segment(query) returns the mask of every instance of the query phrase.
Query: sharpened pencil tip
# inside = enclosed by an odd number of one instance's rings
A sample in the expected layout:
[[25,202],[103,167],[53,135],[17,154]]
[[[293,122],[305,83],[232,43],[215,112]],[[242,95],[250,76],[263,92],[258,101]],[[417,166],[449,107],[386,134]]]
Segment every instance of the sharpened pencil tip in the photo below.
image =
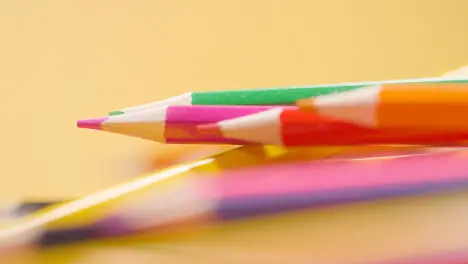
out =
[[101,123],[107,120],[106,116],[102,118],[95,118],[91,119],[79,120],[77,122],[77,127],[82,128],[94,129],[99,130],[101,129]]
[[108,115],[112,116],[121,115],[125,113],[122,111],[113,111],[108,113],[110,114]]
[[296,106],[303,110],[315,109],[314,108],[313,100],[308,98],[304,99],[298,99],[296,102]]
[[223,137],[223,135],[220,127],[216,124],[208,124],[204,125],[201,125],[197,126],[197,131],[202,135],[219,137]]

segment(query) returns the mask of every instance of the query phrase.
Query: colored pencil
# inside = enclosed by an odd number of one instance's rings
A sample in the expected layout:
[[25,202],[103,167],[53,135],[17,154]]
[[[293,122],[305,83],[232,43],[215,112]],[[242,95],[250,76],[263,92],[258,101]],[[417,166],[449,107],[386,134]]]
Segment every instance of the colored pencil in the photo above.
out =
[[199,133],[209,135],[268,145],[295,146],[335,146],[377,144],[424,145],[456,145],[468,140],[468,131],[462,132],[429,131],[424,129],[406,129],[402,128],[386,129],[370,128],[305,111],[294,109],[277,108],[259,113],[211,124],[202,125],[198,126]]
[[445,73],[441,76],[448,78],[457,77],[464,77],[468,76],[468,65],[461,67],[451,71]]
[[[462,151],[447,151],[431,152],[409,156],[405,155],[388,157],[377,162],[365,159],[338,161],[299,162],[265,167],[253,167],[229,172],[221,177],[208,177],[192,179],[182,179],[163,192],[150,192],[131,203],[127,203],[92,226],[47,230],[36,237],[34,241],[42,246],[46,246],[112,236],[117,236],[157,228],[159,232],[170,231],[172,227],[180,227],[180,223],[191,228],[202,223],[229,221],[246,218],[264,216],[324,206],[334,206],[342,204],[386,198],[417,195],[430,193],[460,190],[468,188],[468,176],[466,172],[467,153]],[[1,243],[12,238],[0,233]]]
[[110,112],[110,115],[126,114],[169,105],[294,105],[297,100],[302,98],[313,97],[351,90],[372,85],[383,84],[414,83],[463,83],[468,82],[468,78],[464,74],[446,73],[452,75],[452,77],[426,78],[420,79],[391,80],[387,80],[364,82],[358,82],[297,86],[274,88],[235,90],[202,92],[195,92],[187,93],[160,101],[142,105],[126,108]]
[[428,254],[424,256],[404,258],[400,259],[381,261],[368,262],[365,264],[468,264],[468,250],[463,250],[465,251],[448,252],[436,254]]
[[402,84],[398,85],[379,85],[366,87],[337,94],[298,100],[297,105],[303,110],[369,127],[378,128],[414,128],[447,131],[468,131],[468,123],[465,119],[468,115],[468,84]]
[[126,208],[122,208],[109,219],[114,219],[111,230],[107,230],[112,234],[121,232],[125,233],[139,229],[171,226],[189,222],[222,221],[287,212],[319,206],[332,205],[390,197],[396,197],[440,191],[463,189],[468,187],[468,177],[465,164],[468,160],[468,156],[454,151],[448,151],[409,156],[394,157],[377,163],[367,160],[326,162],[305,162],[233,171],[221,177],[210,177],[200,180],[184,181],[173,189],[164,194],[153,194],[139,204],[131,204]]
[[[77,121],[77,127],[95,129],[110,132],[166,143],[218,143],[243,144],[246,142],[241,141],[201,135],[199,135],[196,129],[197,125],[221,121],[264,111],[274,108],[274,106],[245,106],[241,107],[237,106],[164,106],[136,113],[124,115],[110,116],[102,118],[82,120]],[[292,105],[291,108],[297,108]]]
[[52,205],[60,203],[66,201],[38,201],[30,200],[32,201],[24,200],[26,201],[15,202],[4,204],[0,210],[0,218],[13,218],[28,215],[26,214],[32,213]]

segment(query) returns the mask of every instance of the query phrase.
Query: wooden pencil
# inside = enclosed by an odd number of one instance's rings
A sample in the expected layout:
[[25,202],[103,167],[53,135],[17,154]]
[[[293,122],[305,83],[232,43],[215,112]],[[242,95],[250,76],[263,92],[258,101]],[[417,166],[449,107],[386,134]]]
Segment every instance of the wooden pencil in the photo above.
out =
[[[111,116],[100,118],[81,120],[77,122],[77,127],[94,129],[126,135],[150,140],[158,142],[171,143],[218,143],[241,144],[246,142],[207,135],[200,135],[197,131],[197,126],[201,124],[205,124],[252,114],[268,110],[275,106],[164,106],[135,113],[123,115]],[[289,106],[294,109],[297,107]]]
[[43,209],[60,203],[64,203],[66,200],[60,201],[56,201],[50,200],[52,201],[30,200],[24,200],[26,201],[10,202],[2,203],[2,206],[0,208],[0,223],[5,222],[13,221],[17,219],[28,215],[36,212]]
[[442,75],[442,76],[447,78],[454,77],[459,77],[468,76],[468,65],[466,65],[461,67],[447,72]]
[[371,86],[336,94],[298,100],[297,105],[303,110],[373,128],[412,128],[448,131],[468,131],[468,125],[466,119],[468,112],[468,84],[400,84],[398,85],[383,85]]
[[53,205],[66,202],[66,200],[59,200],[55,201],[53,200],[49,201],[43,200],[45,201],[36,200],[38,201],[32,200],[24,200],[26,201],[15,202],[7,204],[4,205],[2,209],[0,209],[0,215],[11,216],[15,217],[19,216],[23,216]]
[[202,92],[193,92],[184,94],[160,101],[122,109],[110,112],[110,115],[126,114],[169,105],[294,105],[298,99],[336,93],[355,89],[372,85],[383,84],[414,83],[464,83],[468,82],[468,78],[457,72],[450,77],[429,78],[419,79],[391,80],[329,84],[311,85],[274,88],[255,89],[233,90]]
[[376,163],[368,160],[323,162],[305,162],[233,171],[221,177],[211,177],[189,181],[183,181],[165,194],[151,194],[140,203],[132,204],[120,209],[107,219],[113,219],[112,229],[106,228],[109,234],[125,233],[150,228],[165,228],[182,223],[197,223],[209,221],[226,221],[257,216],[275,214],[320,206],[333,205],[376,199],[464,189],[468,187],[468,178],[465,167],[468,156],[455,151],[444,151],[411,156],[398,156]]
[[468,264],[468,250],[463,250],[428,254],[421,256],[410,257],[391,260],[379,261],[367,262],[361,264]]
[[[194,179],[182,179],[163,192],[148,192],[146,196],[118,208],[93,226],[68,228],[58,230],[46,230],[31,239],[42,246],[67,243],[102,237],[115,236],[158,228],[160,233],[183,224],[188,228],[204,223],[233,220],[277,214],[312,208],[379,199],[458,190],[468,188],[468,176],[466,172],[467,152],[451,150],[428,152],[410,156],[404,155],[388,157],[376,163],[374,159],[341,160],[331,161],[299,162],[263,167],[254,167],[232,171],[220,177],[209,177]],[[0,244],[18,240],[0,232]]]
[[459,132],[432,131],[424,129],[391,128],[389,129],[371,128],[333,118],[326,117],[315,113],[294,109],[277,108],[251,115],[223,121],[214,124],[200,125],[198,129],[200,134],[222,137],[269,145],[294,146],[335,146],[371,144],[432,145],[456,145],[468,140],[468,130]]

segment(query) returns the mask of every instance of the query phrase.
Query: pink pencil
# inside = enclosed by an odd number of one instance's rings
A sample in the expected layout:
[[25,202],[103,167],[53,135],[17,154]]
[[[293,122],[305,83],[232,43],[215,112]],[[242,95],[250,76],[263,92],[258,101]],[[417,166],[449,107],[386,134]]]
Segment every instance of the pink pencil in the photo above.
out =
[[[405,155],[374,159],[337,160],[289,163],[291,164],[264,166],[260,168],[250,168],[232,171],[220,177],[185,178],[165,190],[149,192],[139,199],[120,207],[95,225],[77,230],[47,230],[42,234],[38,234],[35,243],[42,245],[62,244],[79,240],[108,236],[122,235],[127,233],[168,227],[182,223],[195,225],[212,221],[224,221],[308,209],[323,206],[392,197],[396,197],[446,191],[460,190],[468,187],[468,174],[465,167],[468,162],[468,151],[455,151],[424,152],[418,155]],[[0,237],[0,244],[18,241],[18,237]],[[74,237],[75,232],[80,236]]]
[[367,263],[365,264],[468,264],[468,250],[464,251],[456,252],[449,252],[438,254],[429,254],[424,256],[412,257],[407,258],[388,261],[383,261]]
[[[268,110],[280,106],[163,106],[157,108],[135,113],[83,120],[77,122],[77,127],[101,130],[150,140],[159,142],[172,143],[219,143],[242,144],[246,142],[244,141],[227,139],[219,137],[215,137],[207,135],[202,135],[197,132],[197,126],[201,124],[207,124],[248,115]],[[292,106],[287,108],[297,109]]]
[[310,192],[316,194],[321,192],[329,194],[337,190],[336,196],[347,195],[341,191],[372,189],[377,188],[387,188],[393,186],[410,186],[414,184],[427,184],[448,182],[461,180],[468,182],[468,172],[466,172],[466,165],[468,161],[468,155],[467,151],[441,150],[427,153],[378,158],[378,162],[374,159],[340,160],[329,161],[325,160],[310,162],[301,162],[241,169],[226,173],[221,177],[207,180],[206,186],[216,185],[216,188],[207,188],[209,196],[220,197],[255,197],[261,195],[297,194],[303,192]]
[[112,219],[118,219],[118,225],[112,225],[111,234],[147,228],[157,228],[179,223],[196,223],[208,221],[222,221],[312,208],[316,207],[385,198],[405,196],[436,192],[457,190],[468,188],[468,174],[465,169],[468,159],[468,152],[448,151],[450,152],[435,152],[417,155],[382,158],[378,161],[373,160],[329,161],[304,162],[238,170],[227,173],[220,177],[206,177],[179,182],[180,184],[167,192],[150,194],[142,203],[131,204],[115,213]]

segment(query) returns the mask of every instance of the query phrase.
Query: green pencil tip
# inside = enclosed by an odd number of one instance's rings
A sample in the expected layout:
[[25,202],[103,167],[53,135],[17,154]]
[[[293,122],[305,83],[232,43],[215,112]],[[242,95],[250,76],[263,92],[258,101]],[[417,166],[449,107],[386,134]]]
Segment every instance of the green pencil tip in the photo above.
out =
[[111,116],[120,115],[124,114],[124,112],[120,111],[111,111],[113,112],[109,112],[110,117]]

